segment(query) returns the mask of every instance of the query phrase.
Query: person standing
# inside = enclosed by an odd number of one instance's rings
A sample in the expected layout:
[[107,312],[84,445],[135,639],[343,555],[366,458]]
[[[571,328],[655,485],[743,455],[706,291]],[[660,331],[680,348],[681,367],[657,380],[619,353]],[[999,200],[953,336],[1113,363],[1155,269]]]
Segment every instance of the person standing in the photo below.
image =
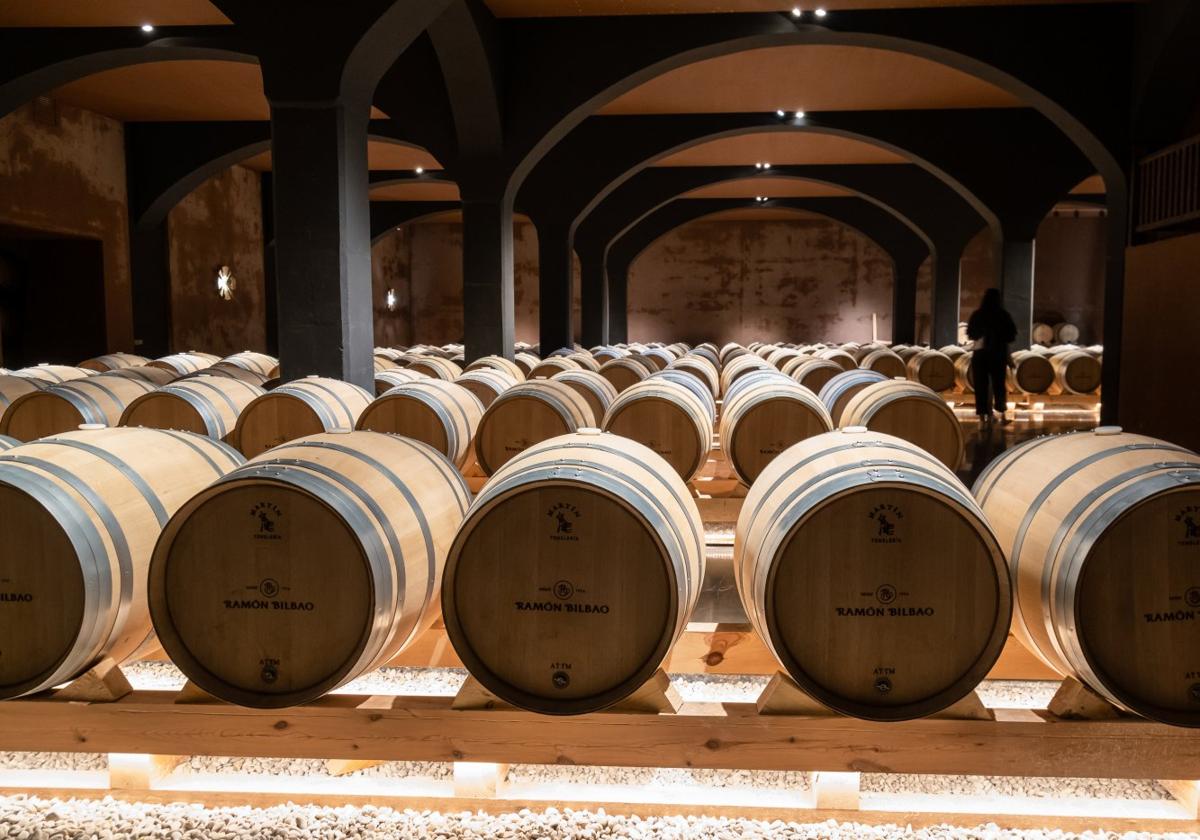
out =
[[967,329],[967,337],[976,343],[971,362],[976,398],[976,412],[982,423],[990,423],[993,419],[993,404],[1003,423],[1007,423],[1006,373],[1009,360],[1008,345],[1016,338],[1017,332],[1015,324],[1011,316],[1003,307],[1000,289],[991,288],[986,291],[980,306],[969,318]]

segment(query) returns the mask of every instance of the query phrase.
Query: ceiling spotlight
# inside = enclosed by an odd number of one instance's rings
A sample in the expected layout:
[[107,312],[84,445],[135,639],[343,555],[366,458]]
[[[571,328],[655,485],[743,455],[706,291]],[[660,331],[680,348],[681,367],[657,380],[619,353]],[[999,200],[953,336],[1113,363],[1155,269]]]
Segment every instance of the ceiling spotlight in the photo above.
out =
[[798,18],[802,16],[802,12],[801,7],[797,6],[792,8],[791,13],[792,17]]
[[801,111],[796,111],[795,114],[796,118],[801,119],[805,118],[806,114],[805,111],[799,110]]
[[155,27],[149,23],[145,23],[140,26],[142,32],[147,33],[151,33],[155,31]]
[[822,7],[818,7],[814,13],[817,18],[823,18],[827,16],[827,11]]
[[762,169],[767,170],[771,169],[771,164],[768,162],[764,162],[762,165]]
[[785,117],[787,113],[783,110],[781,109],[776,111],[777,116],[781,118]]
[[419,175],[423,174],[425,170],[422,166],[417,166],[414,171],[418,175]]
[[756,169],[760,170],[763,169],[763,163],[759,162],[758,161],[755,165]]

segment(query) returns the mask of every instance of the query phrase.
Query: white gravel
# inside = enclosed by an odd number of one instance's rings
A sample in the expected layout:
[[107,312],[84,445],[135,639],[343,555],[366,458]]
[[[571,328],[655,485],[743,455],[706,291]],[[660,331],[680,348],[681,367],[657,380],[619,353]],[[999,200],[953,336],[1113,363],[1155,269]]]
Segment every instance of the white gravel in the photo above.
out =
[[[279,777],[284,776],[310,778],[319,777],[333,777],[328,768],[328,761],[321,759],[280,759],[245,757],[211,756],[193,756],[176,768],[173,775],[181,779],[222,775],[270,776]],[[395,761],[373,766],[344,775],[343,778],[419,779],[444,781],[453,779],[453,769],[451,763],[439,762],[409,762]]]
[[994,797],[998,796],[1043,799],[1073,799],[1171,801],[1171,794],[1154,780],[1096,779],[1076,778],[975,776],[885,774],[864,774],[860,778],[860,790],[864,793],[887,793],[957,795]]
[[699,786],[722,789],[807,791],[811,786],[809,772],[781,771],[720,770],[690,768],[648,768],[600,766],[526,765],[517,764],[510,767],[507,781],[511,784],[534,783],[555,783],[621,785],[652,787],[659,791],[680,790]]
[[108,767],[106,754],[94,753],[17,752],[0,752],[0,771],[25,771],[29,770],[90,772],[95,771],[106,771]]
[[[1105,832],[1070,833],[1047,830],[1008,830],[991,823],[971,828],[940,826],[918,829],[896,825],[870,825],[830,821],[811,823],[701,817],[629,817],[562,808],[491,815],[469,812],[447,813],[379,808],[373,806],[328,808],[288,805],[266,808],[207,808],[187,804],[145,805],[106,799],[98,801],[44,799],[16,795],[0,799],[0,840],[49,840],[53,838],[170,838],[174,840],[231,840],[242,837],[275,840],[398,838],[417,840],[484,840],[516,838],[614,840],[621,838],[678,840],[795,840],[811,838],[867,838],[885,840],[896,838],[986,838],[990,840],[1067,840],[1071,838],[1102,840],[1123,836]],[[1181,840],[1198,836],[1184,832],[1158,835],[1166,840]],[[1130,840],[1146,836],[1129,833]]]

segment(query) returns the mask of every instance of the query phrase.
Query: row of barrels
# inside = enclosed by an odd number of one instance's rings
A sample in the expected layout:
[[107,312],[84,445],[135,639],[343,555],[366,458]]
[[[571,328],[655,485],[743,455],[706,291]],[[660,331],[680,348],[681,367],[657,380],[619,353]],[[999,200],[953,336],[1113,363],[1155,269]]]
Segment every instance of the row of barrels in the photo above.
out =
[[[460,474],[442,454],[412,439],[369,432],[322,433],[286,443],[246,462],[228,445],[186,432],[120,428],[69,432],[27,444],[0,443],[0,580],[0,697],[24,696],[63,683],[107,656],[121,662],[160,645],[194,683],[220,699],[266,709],[307,702],[390,660],[441,612],[450,640],[465,666],[487,689],[516,706],[551,715],[603,710],[636,690],[665,659],[696,604],[705,568],[703,525],[695,502],[674,469],[649,449],[625,437],[589,429],[538,443],[506,462],[473,501]],[[1174,725],[1200,726],[1200,684],[1189,661],[1199,643],[1200,456],[1164,442],[1109,429],[1035,439],[1000,456],[969,491],[940,461],[901,439],[858,427],[814,436],[773,459],[749,492],[737,524],[734,561],[737,589],[753,626],[788,675],[808,694],[834,711],[867,719],[896,721],[938,712],[969,693],[995,663],[1010,627],[1051,667],[1088,685],[1120,708]]]
[[[1017,351],[1012,354],[1006,376],[1008,389],[1025,393],[1059,395],[1066,394],[1087,395],[1099,392],[1102,375],[1102,357],[1086,350],[1069,346],[1056,348],[1037,348]],[[956,384],[959,390],[969,392],[974,391],[973,352],[960,348],[949,353],[954,363]]]

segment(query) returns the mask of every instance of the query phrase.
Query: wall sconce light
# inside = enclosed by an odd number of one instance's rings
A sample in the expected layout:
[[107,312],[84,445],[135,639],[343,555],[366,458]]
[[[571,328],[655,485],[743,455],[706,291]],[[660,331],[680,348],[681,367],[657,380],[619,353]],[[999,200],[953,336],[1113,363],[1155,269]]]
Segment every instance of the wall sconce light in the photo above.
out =
[[396,294],[394,289],[389,288],[386,292],[385,297],[385,305],[388,311],[395,311],[397,304]]
[[236,279],[233,275],[229,266],[223,264],[218,271],[216,281],[218,295],[226,301],[231,301],[233,296],[233,292],[236,288]]

